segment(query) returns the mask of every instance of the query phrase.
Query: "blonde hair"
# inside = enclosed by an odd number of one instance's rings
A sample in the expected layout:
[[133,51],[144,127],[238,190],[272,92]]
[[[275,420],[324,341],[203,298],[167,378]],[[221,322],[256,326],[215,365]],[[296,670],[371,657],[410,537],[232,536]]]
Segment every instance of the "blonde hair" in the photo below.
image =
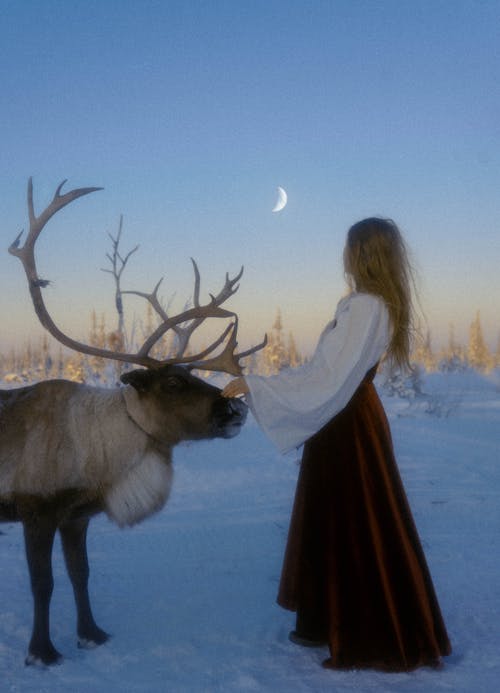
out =
[[412,298],[412,286],[414,289],[414,275],[405,242],[399,229],[393,220],[373,217],[358,222],[349,229],[344,252],[344,266],[348,282],[351,289],[380,296],[384,301],[388,309],[393,331],[387,354],[392,365],[405,369],[411,369],[410,360],[410,351],[414,329],[414,312]]

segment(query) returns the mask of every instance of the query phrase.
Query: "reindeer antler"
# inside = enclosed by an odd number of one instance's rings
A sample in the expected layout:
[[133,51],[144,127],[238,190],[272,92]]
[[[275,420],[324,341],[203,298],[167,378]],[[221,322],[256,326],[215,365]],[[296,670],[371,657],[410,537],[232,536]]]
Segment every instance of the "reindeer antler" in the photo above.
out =
[[[235,353],[238,322],[236,314],[220,306],[239,289],[238,283],[243,273],[243,267],[232,280],[227,273],[225,283],[217,296],[210,295],[210,302],[204,305],[200,304],[200,275],[196,262],[192,259],[195,276],[193,303],[192,307],[173,317],[167,315],[158,298],[159,281],[150,294],[134,291],[123,291],[122,293],[134,294],[145,298],[160,317],[161,323],[144,342],[137,353],[116,352],[111,350],[92,346],[75,340],[63,333],[53,321],[44,303],[42,289],[50,283],[38,276],[34,251],[36,241],[44,227],[53,215],[71,202],[83,196],[102,189],[98,187],[79,188],[60,194],[66,179],[58,186],[51,202],[37,218],[34,211],[32,178],[28,183],[28,207],[30,228],[24,245],[20,248],[21,232],[9,248],[9,252],[20,259],[27,277],[30,292],[35,311],[41,323],[57,341],[73,350],[86,354],[154,368],[169,364],[188,364],[193,368],[225,372],[240,376],[242,369],[239,360],[265,347],[267,336],[262,343],[239,354]],[[192,356],[184,356],[190,337],[206,318],[234,318],[234,322],[228,325],[220,336],[204,350]],[[173,330],[178,340],[178,352],[173,358],[157,359],[149,355],[152,349],[168,330]],[[226,343],[221,353],[206,359],[227,339]]]

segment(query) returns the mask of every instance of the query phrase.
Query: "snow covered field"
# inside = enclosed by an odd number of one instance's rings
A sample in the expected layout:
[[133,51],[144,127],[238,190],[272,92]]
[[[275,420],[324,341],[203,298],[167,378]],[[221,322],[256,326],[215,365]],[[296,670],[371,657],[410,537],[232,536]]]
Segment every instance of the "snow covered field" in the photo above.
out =
[[109,643],[93,651],[76,649],[74,602],[58,543],[54,555],[55,588],[52,607],[52,633],[55,646],[65,655],[63,665],[45,669],[23,666],[30,633],[32,607],[20,525],[0,523],[0,692],[169,692],[304,691],[428,693],[440,692],[495,693],[500,689],[500,376],[486,378],[473,373],[425,375],[424,386],[440,416],[426,414],[427,403],[383,397],[391,422],[399,465],[424,546],[454,650],[443,671],[420,670],[405,675],[362,671],[338,672],[323,670],[320,665],[328,651],[301,649],[286,639],[295,618],[274,604],[297,473],[296,456],[279,457],[251,419],[240,436],[232,440],[192,444],[176,449],[175,480],[172,498],[161,513],[133,529],[121,531],[101,516],[92,522],[89,537],[92,600],[97,623],[113,635]]

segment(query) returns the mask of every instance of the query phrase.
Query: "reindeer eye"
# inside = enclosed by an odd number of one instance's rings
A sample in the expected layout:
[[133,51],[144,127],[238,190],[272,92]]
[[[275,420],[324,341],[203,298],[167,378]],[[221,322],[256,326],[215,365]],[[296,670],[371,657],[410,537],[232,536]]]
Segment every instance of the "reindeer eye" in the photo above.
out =
[[169,391],[181,389],[183,385],[183,381],[180,377],[176,376],[169,376],[164,383],[164,388]]

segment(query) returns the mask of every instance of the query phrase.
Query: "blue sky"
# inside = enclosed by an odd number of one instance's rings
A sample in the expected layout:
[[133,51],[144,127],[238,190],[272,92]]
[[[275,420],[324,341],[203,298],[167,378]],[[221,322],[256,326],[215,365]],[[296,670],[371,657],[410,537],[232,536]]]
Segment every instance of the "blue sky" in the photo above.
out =
[[[26,224],[26,182],[33,175],[37,209],[47,205],[59,181],[69,178],[68,187],[99,185],[106,189],[74,203],[49,222],[39,243],[40,275],[53,281],[44,295],[61,326],[79,338],[86,336],[92,307],[114,321],[110,277],[100,271],[120,214],[124,215],[124,250],[141,243],[124,281],[125,287],[147,291],[164,275],[164,298],[182,306],[191,293],[190,255],[198,259],[206,291],[217,292],[225,274],[246,265],[240,291],[231,304],[240,314],[242,344],[256,339],[271,326],[280,307],[285,325],[306,349],[312,345],[344,289],[341,256],[348,225],[367,215],[391,216],[400,224],[412,249],[420,277],[421,300],[435,342],[446,341],[450,322],[463,341],[478,308],[491,345],[495,347],[500,329],[500,144],[500,4],[496,1],[427,0],[237,1],[19,1],[0,0],[0,78],[2,87],[0,168],[2,199],[0,274],[2,288],[0,344],[8,346],[39,334],[19,262],[7,253],[8,244]],[[287,190],[290,202],[281,213],[272,214],[278,184]],[[139,311],[139,303],[127,303],[129,317]]]

